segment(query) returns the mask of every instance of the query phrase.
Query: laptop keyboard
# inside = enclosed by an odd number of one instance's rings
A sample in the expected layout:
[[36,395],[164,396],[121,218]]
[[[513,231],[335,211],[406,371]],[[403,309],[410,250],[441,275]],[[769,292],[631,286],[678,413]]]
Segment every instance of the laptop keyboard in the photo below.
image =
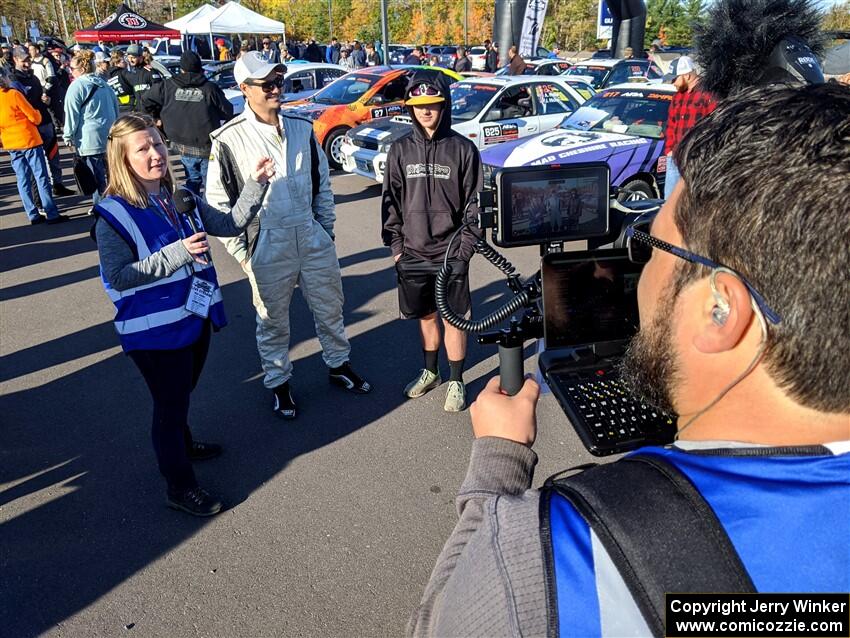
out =
[[667,443],[672,441],[675,431],[675,420],[658,409],[638,402],[611,373],[600,370],[595,372],[595,378],[579,378],[574,374],[553,374],[560,384],[566,399],[580,423],[574,423],[575,428],[584,428],[584,434],[596,448],[624,451],[650,441],[654,443]]

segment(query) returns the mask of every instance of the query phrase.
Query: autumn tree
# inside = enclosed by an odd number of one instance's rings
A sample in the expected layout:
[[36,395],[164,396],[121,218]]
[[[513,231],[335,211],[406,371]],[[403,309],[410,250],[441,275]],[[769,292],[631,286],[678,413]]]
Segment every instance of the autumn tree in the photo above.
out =
[[845,1],[834,5],[827,11],[825,18],[823,27],[825,31],[850,31],[850,0],[843,0]]

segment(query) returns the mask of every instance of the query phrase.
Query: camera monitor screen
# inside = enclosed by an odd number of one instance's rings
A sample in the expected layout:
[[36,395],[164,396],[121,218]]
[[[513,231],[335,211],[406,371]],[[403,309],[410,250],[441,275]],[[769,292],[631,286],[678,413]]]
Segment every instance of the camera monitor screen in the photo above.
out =
[[497,174],[499,220],[495,243],[504,247],[534,245],[604,236],[609,231],[609,168],[604,162],[564,166],[552,165],[529,167],[506,168]]
[[546,348],[576,347],[585,345],[628,340],[636,333],[639,323],[637,300],[637,287],[642,265],[632,263],[623,249],[603,251],[548,254],[543,260],[542,275],[544,318],[544,335]]

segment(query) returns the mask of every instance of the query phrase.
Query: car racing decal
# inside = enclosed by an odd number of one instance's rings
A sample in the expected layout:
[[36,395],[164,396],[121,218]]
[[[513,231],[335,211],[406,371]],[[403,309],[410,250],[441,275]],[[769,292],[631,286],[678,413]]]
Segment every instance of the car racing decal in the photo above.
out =
[[373,108],[370,113],[373,119],[377,118],[393,116],[399,115],[403,113],[403,107],[400,105],[388,105],[390,106]]
[[[588,162],[605,161],[611,169],[612,184],[619,186],[623,180],[638,172],[641,164],[651,165],[662,147],[660,141],[621,135],[601,134],[596,141],[577,140],[573,147],[540,156],[540,139],[520,140],[496,146],[482,151],[482,162],[497,167],[543,165],[564,162]],[[568,147],[567,140],[561,139],[563,147]],[[565,131],[552,131],[561,137]]]
[[649,171],[652,163],[653,158],[657,156],[658,147],[662,145],[662,140],[656,140],[652,142],[650,147],[644,160],[639,167],[638,172],[644,172]]
[[392,131],[377,129],[370,127],[366,127],[359,130],[357,134],[358,138],[364,137],[362,138],[372,139],[380,141],[392,135]]
[[488,124],[483,126],[484,145],[500,143],[507,141],[515,140],[519,138],[519,129],[517,123],[505,123],[501,124]]

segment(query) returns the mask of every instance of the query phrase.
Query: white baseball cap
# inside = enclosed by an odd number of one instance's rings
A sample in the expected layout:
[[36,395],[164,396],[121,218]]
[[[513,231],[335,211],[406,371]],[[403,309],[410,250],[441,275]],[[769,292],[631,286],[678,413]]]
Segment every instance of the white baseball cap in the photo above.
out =
[[695,67],[694,63],[691,57],[687,56],[682,56],[676,60],[675,73],[676,77],[695,71]]
[[285,65],[278,63],[270,63],[263,59],[257,51],[250,51],[242,55],[236,62],[232,73],[237,84],[241,84],[250,79],[256,80],[265,78],[275,71],[285,71]]

